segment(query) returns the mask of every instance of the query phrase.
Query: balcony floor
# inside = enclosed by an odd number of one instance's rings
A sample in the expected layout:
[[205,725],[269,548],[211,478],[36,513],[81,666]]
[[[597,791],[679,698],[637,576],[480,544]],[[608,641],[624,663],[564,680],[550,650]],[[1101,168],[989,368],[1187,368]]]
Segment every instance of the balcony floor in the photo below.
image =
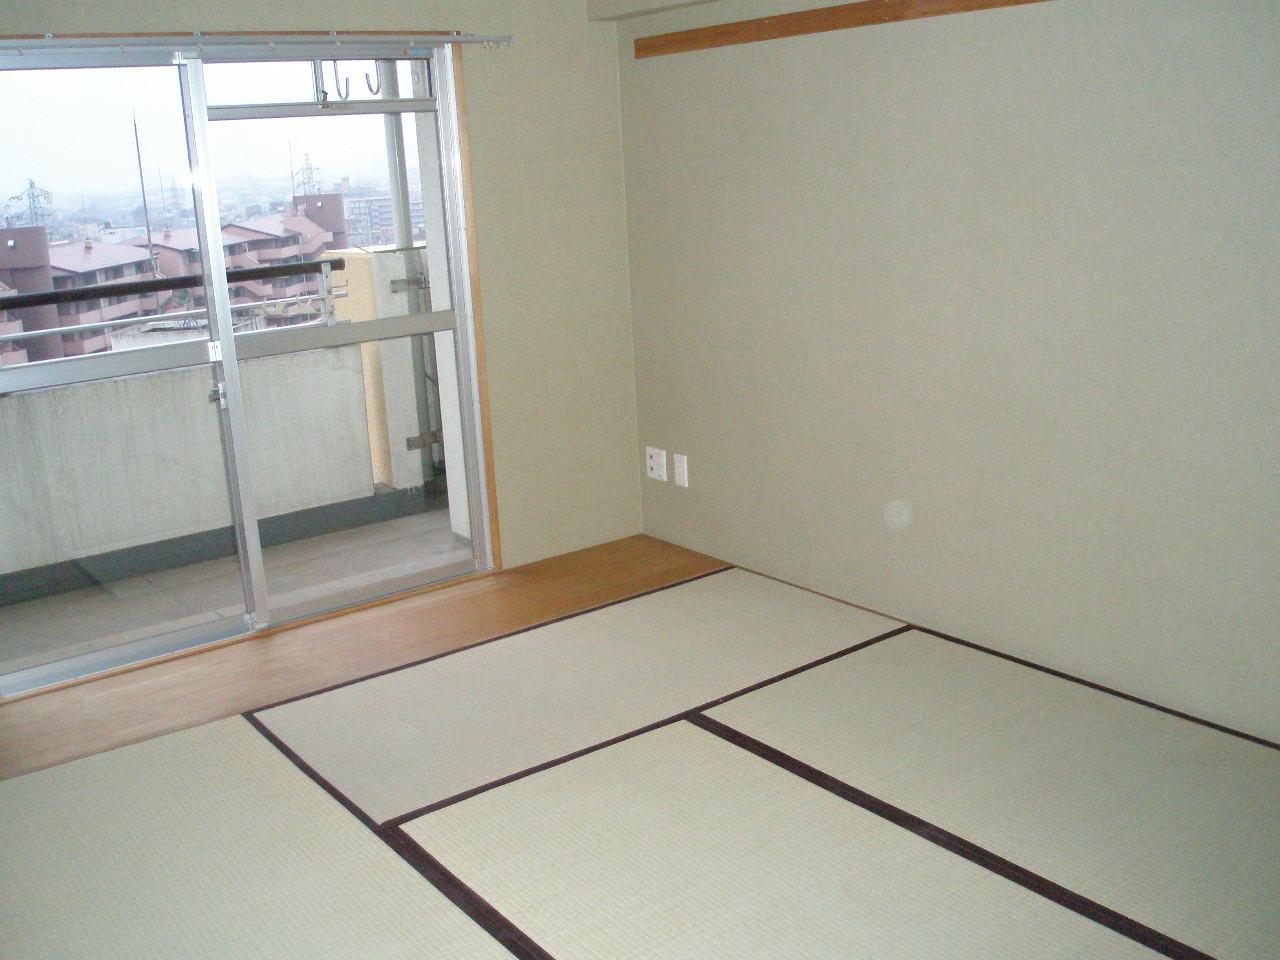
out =
[[[0,675],[244,613],[237,558],[226,557],[0,608]],[[321,600],[335,592],[371,587],[377,583],[468,560],[472,556],[469,542],[452,534],[447,510],[436,510],[265,548],[264,557],[272,605],[278,609]]]

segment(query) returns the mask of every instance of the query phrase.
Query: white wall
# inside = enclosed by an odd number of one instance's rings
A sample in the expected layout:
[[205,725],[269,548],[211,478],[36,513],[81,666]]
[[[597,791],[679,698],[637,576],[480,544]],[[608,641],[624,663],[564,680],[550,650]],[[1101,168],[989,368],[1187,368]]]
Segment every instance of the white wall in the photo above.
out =
[[[644,483],[646,532],[1272,738],[1280,736],[1280,482],[1280,180],[1275,169],[1280,150],[1280,6],[1268,0],[1229,3],[1066,0],[635,61],[630,38],[779,11],[779,4],[744,0],[620,22],[620,51],[641,441],[690,455],[692,488]],[[893,530],[883,511],[896,498],[914,505],[914,523]]]

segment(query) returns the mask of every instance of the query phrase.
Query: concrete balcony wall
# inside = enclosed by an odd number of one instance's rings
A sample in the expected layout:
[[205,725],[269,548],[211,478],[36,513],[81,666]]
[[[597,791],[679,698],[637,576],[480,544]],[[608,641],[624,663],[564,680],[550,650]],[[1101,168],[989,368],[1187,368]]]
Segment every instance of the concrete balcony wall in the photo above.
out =
[[[0,459],[0,487],[14,493],[0,500],[0,573],[40,566],[227,526],[231,522],[216,407],[208,401],[212,382],[207,370],[196,369],[133,377],[6,397],[0,404],[0,436],[5,438],[6,455]],[[250,468],[259,511],[267,516],[369,496],[374,492],[365,413],[365,386],[358,346],[247,361],[241,369],[251,436]]]

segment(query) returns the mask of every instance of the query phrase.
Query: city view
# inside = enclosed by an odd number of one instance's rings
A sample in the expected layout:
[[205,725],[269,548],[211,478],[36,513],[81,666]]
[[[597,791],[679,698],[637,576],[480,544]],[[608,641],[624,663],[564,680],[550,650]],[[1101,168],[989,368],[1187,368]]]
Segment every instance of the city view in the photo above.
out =
[[[32,130],[20,148],[0,156],[0,367],[188,339],[208,328],[202,287],[165,290],[8,308],[4,300],[19,295],[199,275],[201,267],[179,99],[171,68],[147,67],[115,70],[19,71],[0,76],[0,124]],[[340,249],[382,247],[396,242],[381,117],[343,117],[239,121],[220,125],[213,139],[224,253],[229,270],[288,265]],[[242,280],[229,287],[238,332],[314,321],[323,309],[321,278],[313,274]],[[298,63],[213,65],[209,69],[211,100],[253,102],[298,95]],[[62,107],[85,125],[78,142],[95,144],[88,164],[46,123],[27,125],[33,101],[55,112]],[[421,190],[410,176],[410,209],[414,242],[424,238]],[[85,111],[81,91],[90,83],[103,94],[103,108]]]
[[[140,194],[83,194],[71,210],[31,178],[5,205],[0,236],[0,338],[0,366],[162,343],[192,336],[191,330],[207,329],[207,318],[192,314],[205,306],[202,288],[175,290],[5,310],[5,296],[199,274],[201,261],[190,194],[174,184],[143,203]],[[228,269],[274,266],[316,259],[327,251],[388,245],[395,242],[393,203],[384,186],[341,179],[327,193],[316,190],[318,177],[308,159],[298,178],[308,191],[294,194],[295,184],[227,184],[220,190],[223,245]],[[229,288],[239,330],[254,330],[315,320],[322,307],[319,279],[314,275],[242,281]],[[423,238],[421,199],[411,199],[415,241]],[[39,337],[19,337],[24,333],[74,326],[82,329]]]

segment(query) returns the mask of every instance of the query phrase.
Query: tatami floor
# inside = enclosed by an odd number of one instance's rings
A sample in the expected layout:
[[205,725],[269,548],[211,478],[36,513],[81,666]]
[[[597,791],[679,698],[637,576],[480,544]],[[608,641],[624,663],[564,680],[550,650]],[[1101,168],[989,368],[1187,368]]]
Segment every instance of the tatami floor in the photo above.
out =
[[397,958],[782,958],[1203,958],[1271,960],[1280,949],[1280,747],[741,570],[713,568],[690,579],[470,647],[332,681],[230,717],[0,782],[0,957]]

